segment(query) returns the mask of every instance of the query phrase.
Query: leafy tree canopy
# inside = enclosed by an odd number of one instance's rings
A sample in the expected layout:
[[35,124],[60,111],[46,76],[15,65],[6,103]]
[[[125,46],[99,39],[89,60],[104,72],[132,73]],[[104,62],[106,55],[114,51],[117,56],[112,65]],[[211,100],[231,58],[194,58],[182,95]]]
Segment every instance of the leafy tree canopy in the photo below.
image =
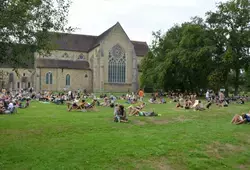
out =
[[0,0],[0,62],[8,65],[14,68],[23,67],[27,67],[27,61],[33,59],[34,52],[49,52],[52,45],[50,39],[50,31],[59,32],[72,31],[72,28],[66,28],[67,22],[67,18],[69,7],[71,3],[70,0]]
[[217,90],[220,88],[225,88],[228,92],[229,86],[233,86],[236,94],[238,93],[239,86],[243,83],[244,78],[242,78],[241,72],[248,69],[250,60],[250,0],[230,0],[224,3],[218,3],[216,12],[207,12],[205,20],[201,18],[197,17],[192,18],[191,20],[180,25],[176,25],[171,28],[165,33],[157,32],[153,34],[154,38],[149,54],[144,59],[142,63],[142,73],[141,81],[143,86],[147,86],[152,81],[151,85],[155,88],[163,88],[166,90],[174,90],[178,89],[190,91],[197,91],[201,89],[211,88]]

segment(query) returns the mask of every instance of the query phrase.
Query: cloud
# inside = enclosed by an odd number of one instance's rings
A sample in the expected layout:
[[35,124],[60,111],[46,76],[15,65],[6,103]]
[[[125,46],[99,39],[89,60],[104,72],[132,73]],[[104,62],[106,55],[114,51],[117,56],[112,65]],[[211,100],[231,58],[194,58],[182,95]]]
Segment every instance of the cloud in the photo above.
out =
[[211,10],[215,10],[215,5],[218,0],[149,0],[73,0],[73,3],[70,9],[69,18],[69,25],[80,28],[77,32],[83,34],[99,35],[118,21],[119,21],[130,38],[136,40],[142,40],[147,41],[149,44],[151,40],[151,35],[152,31],[162,30],[166,31],[168,29],[176,23],[181,23],[190,20],[190,18],[197,15],[203,17],[207,11]]

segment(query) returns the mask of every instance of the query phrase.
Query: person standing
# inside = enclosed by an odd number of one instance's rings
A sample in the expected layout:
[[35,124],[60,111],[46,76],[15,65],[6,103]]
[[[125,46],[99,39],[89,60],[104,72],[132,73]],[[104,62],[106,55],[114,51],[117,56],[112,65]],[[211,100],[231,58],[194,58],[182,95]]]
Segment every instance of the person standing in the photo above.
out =
[[206,95],[206,99],[209,103],[210,99],[210,94],[209,90],[207,90]]
[[140,89],[139,93],[140,101],[142,102],[143,101],[144,93],[142,89]]
[[221,90],[219,93],[219,102],[222,103],[224,101],[225,97],[223,92]]

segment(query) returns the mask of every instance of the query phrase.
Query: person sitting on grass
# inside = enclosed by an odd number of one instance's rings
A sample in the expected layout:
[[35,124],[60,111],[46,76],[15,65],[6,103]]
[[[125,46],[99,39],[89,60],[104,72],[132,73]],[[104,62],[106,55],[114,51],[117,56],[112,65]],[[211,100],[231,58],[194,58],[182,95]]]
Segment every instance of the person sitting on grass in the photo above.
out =
[[119,106],[120,105],[116,104],[112,107],[114,107],[114,116],[116,116],[116,114],[119,108]]
[[245,101],[241,98],[240,97],[239,101],[235,102],[238,104],[245,104]]
[[7,108],[4,112],[4,113],[9,114],[15,113],[14,112],[15,107],[12,101],[10,101]]
[[73,110],[77,110],[78,106],[77,103],[73,102],[72,106],[70,102],[69,103],[68,101],[67,106],[69,113],[73,108]]
[[97,102],[97,99],[95,99],[91,102],[93,103],[87,104],[85,108],[87,109],[85,110],[94,110]]
[[5,109],[3,101],[0,101],[0,114],[4,114],[5,113]]
[[61,104],[62,106],[64,104],[64,100],[62,96],[58,96],[54,99],[54,103],[57,105]]
[[209,101],[206,106],[207,110],[208,109],[212,106],[212,102],[210,101]]
[[25,108],[29,107],[30,103],[30,98],[27,98],[26,101],[24,108],[25,106]]
[[110,106],[110,102],[107,96],[106,98],[105,96],[104,101],[104,102],[99,105],[103,106]]
[[204,106],[200,100],[196,100],[194,105],[193,106],[194,110],[197,111],[201,111],[205,110]]
[[118,107],[115,114],[114,121],[115,122],[120,122],[127,123],[128,121],[127,117],[126,116],[126,112],[123,105],[118,105],[120,106],[116,106]]
[[192,104],[191,100],[186,99],[185,101],[185,105],[184,103],[185,107],[184,108],[186,109],[190,109],[192,105]]
[[179,101],[176,105],[176,108],[183,108],[183,107],[180,103]]
[[78,108],[82,110],[86,108],[86,104],[85,100],[82,100],[78,106]]
[[221,103],[217,104],[219,107],[228,107],[229,104],[228,103],[226,100],[222,101]]
[[160,100],[160,104],[166,104],[166,102],[165,98],[161,97]]
[[234,116],[231,122],[232,123],[238,125],[246,123],[250,123],[250,113],[245,113],[241,115],[238,114]]
[[83,110],[87,108],[85,100],[82,100],[81,103],[77,104],[75,101],[70,107],[70,103],[67,103],[68,108],[68,112],[69,111],[73,110],[71,109],[76,110]]

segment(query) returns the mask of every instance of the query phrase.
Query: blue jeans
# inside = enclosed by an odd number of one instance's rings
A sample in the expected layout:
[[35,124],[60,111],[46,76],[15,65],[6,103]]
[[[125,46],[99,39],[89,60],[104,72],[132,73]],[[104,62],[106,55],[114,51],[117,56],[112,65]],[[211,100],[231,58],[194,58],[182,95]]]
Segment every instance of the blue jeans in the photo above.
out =
[[120,122],[120,118],[117,114],[115,117],[117,118],[118,122]]

